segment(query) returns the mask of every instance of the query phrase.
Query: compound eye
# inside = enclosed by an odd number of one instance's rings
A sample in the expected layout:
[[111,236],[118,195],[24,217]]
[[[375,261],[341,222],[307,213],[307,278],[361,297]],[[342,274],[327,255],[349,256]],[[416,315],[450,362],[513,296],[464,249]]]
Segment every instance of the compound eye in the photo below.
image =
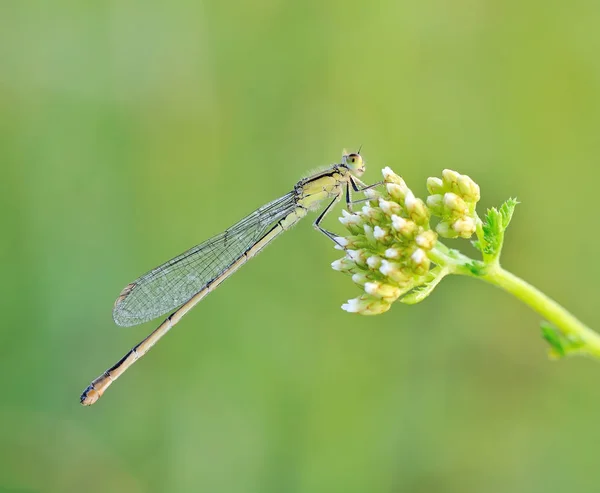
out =
[[359,154],[354,153],[350,154],[346,157],[346,163],[350,165],[352,167],[360,167],[360,166],[362,162],[362,158]]

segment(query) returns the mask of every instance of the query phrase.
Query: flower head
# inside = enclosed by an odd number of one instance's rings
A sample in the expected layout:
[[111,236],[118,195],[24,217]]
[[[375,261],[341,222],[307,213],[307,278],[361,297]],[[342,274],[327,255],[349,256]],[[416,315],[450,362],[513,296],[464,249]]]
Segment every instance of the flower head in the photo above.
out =
[[469,176],[460,174],[455,171],[446,169],[442,173],[442,178],[430,177],[427,181],[427,187],[430,194],[426,202],[432,215],[439,217],[440,221],[436,226],[437,233],[442,237],[451,238],[459,237],[470,238],[476,231],[477,224],[475,210],[476,205],[480,198],[480,188]]
[[427,254],[436,244],[438,234],[429,227],[430,210],[425,202],[416,197],[404,181],[389,168],[382,170],[385,185],[380,193],[370,192],[367,197],[372,200],[359,211],[351,213],[343,211],[340,220],[351,234],[337,242],[346,252],[346,256],[331,264],[334,269],[352,276],[352,280],[364,290],[364,294],[344,304],[342,308],[347,311],[364,314],[377,314],[388,310],[394,301],[425,281],[431,264]]

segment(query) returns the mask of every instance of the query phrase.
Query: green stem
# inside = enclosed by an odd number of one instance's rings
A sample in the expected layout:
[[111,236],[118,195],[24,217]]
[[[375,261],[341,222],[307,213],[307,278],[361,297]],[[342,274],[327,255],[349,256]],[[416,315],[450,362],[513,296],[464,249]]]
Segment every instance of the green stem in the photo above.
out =
[[497,265],[481,275],[465,274],[485,280],[489,283],[499,287],[513,295],[531,307],[556,327],[566,336],[581,340],[584,345],[581,349],[592,355],[600,356],[600,335],[588,327],[555,301],[530,284]]
[[501,288],[519,299],[531,307],[555,327],[566,337],[582,343],[578,351],[600,357],[600,335],[588,327],[555,301],[530,284],[502,268],[497,261],[487,264],[475,261],[455,250],[448,249],[443,243],[439,242],[428,254],[429,258],[447,272],[480,279]]
[[469,257],[461,253],[457,250],[450,249],[440,241],[438,241],[433,249],[428,252],[427,254],[430,260],[441,267],[445,267],[449,273],[454,273],[459,274],[470,275],[471,273],[469,266],[477,264],[482,267],[485,265],[481,262],[475,261]]

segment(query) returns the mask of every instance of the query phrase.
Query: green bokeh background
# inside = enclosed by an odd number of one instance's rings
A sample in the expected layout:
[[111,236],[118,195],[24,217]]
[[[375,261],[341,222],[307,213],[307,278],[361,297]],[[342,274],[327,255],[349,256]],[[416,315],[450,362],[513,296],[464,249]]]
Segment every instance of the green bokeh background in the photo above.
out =
[[341,303],[359,293],[350,281],[328,266],[340,253],[306,221],[274,243],[192,312],[92,408],[79,407],[79,392],[157,325],[120,329],[112,324],[111,307],[121,288],[140,274],[228,226],[258,206],[288,191],[308,171],[338,161],[342,147],[362,148],[369,167],[364,181],[377,181],[381,167],[391,165],[422,196],[426,178],[448,167],[472,176],[482,186],[482,209],[515,195],[522,201],[508,235],[503,264],[560,301],[592,327],[600,327],[597,305],[598,173],[600,113],[600,4],[596,2],[514,1],[335,2],[238,1],[7,1],[0,8],[1,321],[0,342],[0,487],[1,491],[94,492],[451,492],[595,492],[600,438],[599,364],[588,359],[548,362],[535,313],[497,289],[469,279],[446,279],[426,302],[413,307],[398,304],[382,317],[354,317],[340,310]]

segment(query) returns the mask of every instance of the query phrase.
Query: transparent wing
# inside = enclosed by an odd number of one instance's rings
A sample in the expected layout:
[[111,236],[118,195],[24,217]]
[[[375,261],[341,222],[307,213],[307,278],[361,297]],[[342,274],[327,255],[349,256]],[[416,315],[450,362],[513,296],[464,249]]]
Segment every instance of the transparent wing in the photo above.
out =
[[116,301],[113,312],[114,321],[120,326],[132,326],[148,321],[173,310],[186,302],[213,280],[224,272],[267,232],[272,225],[292,212],[296,208],[293,191],[258,209],[222,233],[187,251],[145,274],[126,287]]

